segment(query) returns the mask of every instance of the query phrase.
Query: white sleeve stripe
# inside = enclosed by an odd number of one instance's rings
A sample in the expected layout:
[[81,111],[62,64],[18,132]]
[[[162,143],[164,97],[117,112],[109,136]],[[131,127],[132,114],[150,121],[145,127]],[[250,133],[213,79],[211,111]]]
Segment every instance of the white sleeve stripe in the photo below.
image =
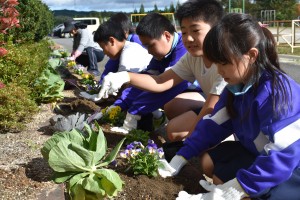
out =
[[255,138],[254,143],[258,152],[260,152],[264,150],[265,145],[269,143],[270,142],[266,135],[262,132],[260,132],[258,136]]
[[283,149],[287,147],[296,141],[300,139],[300,119],[298,119],[298,120],[290,124],[276,133],[275,133],[274,137],[274,141],[276,145],[277,146],[281,149]]
[[230,119],[230,118],[227,112],[227,109],[224,107],[212,116],[213,115],[209,114],[203,117],[204,120],[209,119],[213,120],[213,121],[219,125],[225,122]]

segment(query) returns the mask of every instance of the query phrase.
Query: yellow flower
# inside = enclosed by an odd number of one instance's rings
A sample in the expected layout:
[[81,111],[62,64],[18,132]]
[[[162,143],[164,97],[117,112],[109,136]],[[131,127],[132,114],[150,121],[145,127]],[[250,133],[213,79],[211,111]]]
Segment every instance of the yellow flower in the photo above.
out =
[[115,117],[115,114],[114,113],[110,113],[109,116],[109,117],[112,121]]
[[89,79],[90,76],[88,76],[90,75],[85,73],[81,75],[83,77],[81,78],[88,79]]

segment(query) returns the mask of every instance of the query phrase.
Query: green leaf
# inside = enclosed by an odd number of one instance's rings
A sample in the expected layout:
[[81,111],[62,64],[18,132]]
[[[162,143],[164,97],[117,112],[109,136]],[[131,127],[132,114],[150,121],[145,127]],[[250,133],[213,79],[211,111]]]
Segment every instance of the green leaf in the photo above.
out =
[[101,189],[101,185],[100,180],[102,179],[99,179],[94,173],[92,174],[91,174],[87,177],[83,179],[82,184],[82,185],[84,189],[94,193],[100,193],[103,197],[105,194],[105,189],[104,191],[102,187]]
[[61,183],[68,181],[71,177],[77,174],[76,172],[54,172],[53,178],[51,178],[55,181],[54,182],[58,184]]
[[48,161],[50,166],[54,171],[61,172],[65,172],[70,171],[77,172],[90,171],[91,167],[90,166],[86,166],[85,161],[82,157],[79,156],[76,152],[71,149],[70,150],[71,143],[65,139],[57,143],[57,145],[52,148],[49,154],[49,161]]
[[98,160],[98,161],[106,154],[107,148],[107,141],[101,128],[97,122],[95,124],[98,130],[98,132],[96,142],[97,142],[96,145],[96,152],[97,156],[96,160]]
[[84,161],[86,166],[95,166],[96,163],[94,157],[94,153],[91,151],[90,151],[75,143],[71,143],[69,147],[72,150],[78,154]]
[[86,173],[80,173],[72,177],[69,181],[69,187],[71,188],[76,184],[82,179],[90,174],[89,172],[84,172]]
[[89,142],[91,139],[90,138],[92,134],[93,131],[91,127],[86,123],[84,123],[85,130],[86,130],[88,134],[87,141]]
[[48,60],[48,64],[51,68],[55,69],[62,64],[62,63],[61,59],[55,58],[56,59],[52,58],[54,59],[50,59]]
[[49,139],[45,142],[43,147],[41,150],[41,152],[44,158],[48,160],[49,158],[49,153],[52,148],[60,141],[63,139],[67,139],[69,141],[83,146],[84,144],[84,138],[81,133],[74,129],[75,130],[73,130],[69,132],[60,132],[55,134]]
[[100,166],[105,166],[105,164],[109,164],[110,163],[114,160],[115,160],[116,157],[119,151],[122,146],[122,145],[126,138],[123,138],[115,147],[111,152],[105,159],[103,163],[104,164]]
[[114,171],[110,169],[97,169],[97,170],[93,172],[101,179],[101,184],[103,188],[106,192],[108,194],[111,196],[115,194],[115,192],[122,191],[122,187],[124,183],[121,179],[119,175]]
[[72,188],[71,186],[69,193],[72,200],[85,200],[86,198],[85,199],[86,194],[84,188],[83,189],[82,185],[78,184],[75,184]]

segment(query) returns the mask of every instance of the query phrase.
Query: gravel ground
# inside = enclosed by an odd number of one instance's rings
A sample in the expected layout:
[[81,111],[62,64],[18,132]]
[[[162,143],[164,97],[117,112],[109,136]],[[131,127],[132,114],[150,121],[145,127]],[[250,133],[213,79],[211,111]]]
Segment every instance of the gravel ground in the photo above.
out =
[[32,122],[28,124],[26,130],[19,133],[14,133],[0,134],[0,153],[1,157],[0,166],[0,199],[31,199],[29,200],[38,199],[43,199],[40,197],[44,196],[45,191],[51,191],[52,189],[57,187],[57,185],[50,181],[49,173],[51,175],[51,170],[46,162],[42,158],[40,152],[42,145],[50,136],[46,134],[44,129],[42,128],[47,126],[49,119],[53,114],[49,105],[42,105],[40,108],[40,112],[34,117]]

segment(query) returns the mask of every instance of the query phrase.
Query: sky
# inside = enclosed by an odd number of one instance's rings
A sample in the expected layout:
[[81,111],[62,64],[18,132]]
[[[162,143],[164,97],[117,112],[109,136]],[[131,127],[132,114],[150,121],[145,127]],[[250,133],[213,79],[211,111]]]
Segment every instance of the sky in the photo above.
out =
[[158,7],[158,9],[162,9],[163,10],[166,6],[169,7],[172,1],[175,7],[177,3],[177,2],[182,3],[186,1],[187,0],[41,0],[52,10],[62,10],[62,9],[82,11],[104,11],[104,10],[108,11],[129,12],[133,12],[135,8],[139,11],[141,4],[143,4],[146,11],[149,10],[153,10],[155,3]]

